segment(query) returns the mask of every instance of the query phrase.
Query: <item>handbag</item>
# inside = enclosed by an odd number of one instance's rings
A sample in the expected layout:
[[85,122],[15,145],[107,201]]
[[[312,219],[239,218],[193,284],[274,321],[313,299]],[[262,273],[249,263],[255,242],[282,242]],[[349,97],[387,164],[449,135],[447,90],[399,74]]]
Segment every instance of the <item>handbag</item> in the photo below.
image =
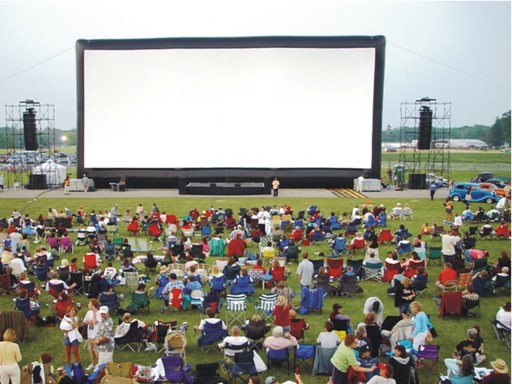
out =
[[132,379],[128,378],[115,376],[108,374],[106,374],[100,381],[101,384],[133,384]]
[[117,363],[112,362],[108,362],[106,367],[107,373],[108,371],[107,375],[116,376],[116,377],[125,378],[130,378],[131,380],[132,374],[132,366],[131,362]]
[[433,340],[433,336],[431,332],[429,331],[428,330],[427,335],[425,339],[427,342],[431,342]]
[[262,372],[267,371],[267,367],[262,358],[255,352],[257,351],[253,351],[253,361],[255,366],[258,373]]

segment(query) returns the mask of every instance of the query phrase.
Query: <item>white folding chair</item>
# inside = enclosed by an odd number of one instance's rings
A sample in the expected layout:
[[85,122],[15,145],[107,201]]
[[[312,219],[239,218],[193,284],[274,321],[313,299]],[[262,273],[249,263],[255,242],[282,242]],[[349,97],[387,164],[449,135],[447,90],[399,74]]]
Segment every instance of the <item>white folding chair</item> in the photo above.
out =
[[228,294],[226,297],[226,303],[225,307],[226,313],[226,322],[228,329],[233,325],[244,325],[246,321],[247,303],[247,299],[245,294]]
[[267,320],[274,320],[272,315],[274,308],[276,304],[278,293],[272,294],[264,294],[260,295],[259,300],[259,304],[255,304],[256,311],[260,313],[261,317]]

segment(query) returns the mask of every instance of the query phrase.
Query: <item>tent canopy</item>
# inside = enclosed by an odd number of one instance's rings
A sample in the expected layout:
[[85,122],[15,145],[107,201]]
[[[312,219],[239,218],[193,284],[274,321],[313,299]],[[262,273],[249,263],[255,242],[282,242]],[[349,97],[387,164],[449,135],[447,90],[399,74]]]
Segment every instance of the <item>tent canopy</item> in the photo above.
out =
[[66,177],[67,168],[66,167],[56,163],[51,159],[33,168],[32,171],[33,174],[42,174],[46,175],[46,181],[48,186],[57,186],[61,185]]

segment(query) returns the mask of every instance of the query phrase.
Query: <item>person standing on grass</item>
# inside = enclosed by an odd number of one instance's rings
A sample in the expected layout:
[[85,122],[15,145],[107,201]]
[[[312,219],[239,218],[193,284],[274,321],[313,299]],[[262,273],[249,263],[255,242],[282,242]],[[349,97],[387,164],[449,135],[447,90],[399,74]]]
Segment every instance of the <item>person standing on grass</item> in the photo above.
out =
[[100,315],[102,320],[99,325],[97,335],[94,343],[97,349],[98,353],[98,365],[105,364],[109,362],[113,362],[113,351],[115,346],[114,335],[114,329],[113,322],[109,314],[109,308],[106,306],[101,306],[99,310]]
[[273,197],[278,197],[280,183],[277,177],[276,176],[272,182]]
[[314,271],[314,266],[312,262],[308,258],[308,253],[304,251],[303,256],[303,260],[299,264],[297,270],[297,274],[299,277],[301,288],[308,288],[312,282]]
[[11,328],[7,328],[4,332],[3,336],[3,340],[0,344],[0,384],[20,384],[21,376],[20,368],[18,364],[22,358],[19,346],[16,342],[16,335],[15,330]]
[[65,315],[60,323],[60,328],[63,332],[64,336],[64,344],[66,368],[66,371],[71,372],[71,355],[73,352],[74,360],[74,364],[80,363],[79,345],[82,340],[82,337],[78,330],[80,324],[79,319],[77,316],[77,309],[74,305],[70,305],[67,309]]
[[89,180],[86,174],[83,174],[82,180],[82,184],[84,189],[84,192],[88,192],[89,184]]
[[432,182],[429,187],[429,189],[431,201],[433,201],[435,193],[436,193],[437,187],[435,182]]
[[410,305],[410,310],[414,317],[413,324],[413,333],[411,338],[410,338],[413,343],[413,349],[417,351],[419,350],[420,345],[425,345],[425,341],[429,331],[428,324],[429,323],[427,315],[423,311],[420,303],[414,300]]
[[63,183],[64,187],[64,195],[70,195],[70,179],[68,175],[67,175]]
[[4,178],[3,174],[0,174],[0,189],[3,194],[4,188]]
[[83,320],[83,324],[87,325],[87,336],[88,348],[91,364],[87,368],[88,371],[94,369],[97,364],[98,358],[98,354],[95,348],[95,341],[99,326],[102,319],[100,313],[99,314],[100,303],[98,299],[90,299],[88,305],[88,311],[85,316]]

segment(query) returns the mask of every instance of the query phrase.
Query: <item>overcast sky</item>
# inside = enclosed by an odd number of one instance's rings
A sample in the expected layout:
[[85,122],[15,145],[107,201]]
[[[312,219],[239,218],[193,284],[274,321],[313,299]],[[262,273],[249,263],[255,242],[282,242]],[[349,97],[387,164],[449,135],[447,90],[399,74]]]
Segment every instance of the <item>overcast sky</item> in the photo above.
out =
[[400,126],[401,102],[412,102],[426,96],[443,103],[451,102],[451,127],[481,124],[492,125],[495,119],[511,109],[511,1],[456,2],[410,1],[391,2],[306,0],[268,0],[246,1],[241,0],[125,1],[104,1],[0,1],[0,125],[5,125],[5,106],[27,99],[55,105],[55,126],[60,129],[76,128],[76,77],[75,42],[79,39],[98,39],[176,37],[303,35],[383,35],[387,38],[384,98],[383,125]]

